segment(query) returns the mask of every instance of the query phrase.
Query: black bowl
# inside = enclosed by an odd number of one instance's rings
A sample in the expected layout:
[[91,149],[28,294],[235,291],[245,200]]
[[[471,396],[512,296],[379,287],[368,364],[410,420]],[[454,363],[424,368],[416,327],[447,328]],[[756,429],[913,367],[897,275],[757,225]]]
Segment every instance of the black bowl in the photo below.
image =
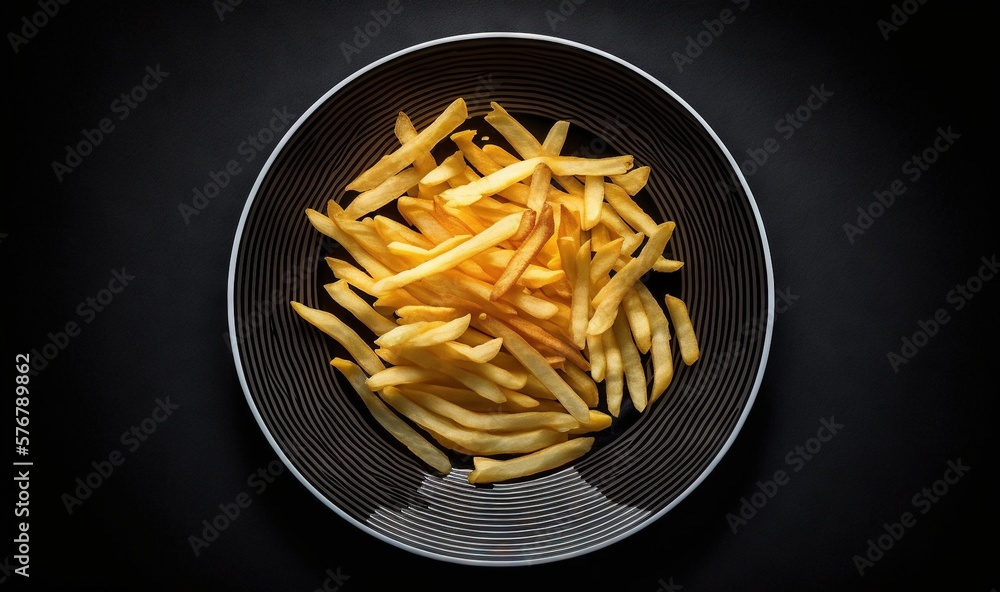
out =
[[[381,59],[336,86],[305,112],[274,150],[249,196],[233,247],[229,281],[229,320],[236,366],[246,397],[265,435],[293,474],[322,502],[367,533],[415,553],[452,562],[485,565],[513,565],[553,561],[586,553],[620,540],[668,512],[696,488],[728,450],[749,412],[762,378],[772,331],[773,278],[767,242],[757,207],[736,162],[704,120],[670,89],[639,69],[604,52],[565,40],[526,34],[486,33],[447,38],[422,44]],[[685,368],[675,350],[676,375],[667,393],[640,416],[625,403],[620,420],[600,438],[592,451],[571,466],[515,482],[486,487],[468,485],[466,468],[443,477],[432,474],[373,421],[349,385],[326,363],[334,356],[346,356],[337,344],[299,319],[288,304],[291,299],[322,309],[329,300],[321,286],[330,276],[322,257],[344,255],[340,246],[316,232],[305,219],[304,208],[324,209],[328,198],[341,199],[346,183],[397,145],[392,126],[400,109],[421,129],[456,97],[465,97],[472,117],[483,116],[495,100],[519,118],[540,123],[568,119],[574,132],[563,153],[634,155],[636,163],[653,167],[648,186],[636,199],[656,221],[676,221],[670,254],[686,263],[679,273],[651,275],[647,285],[660,298],[666,290],[688,302],[703,356],[694,366]]]

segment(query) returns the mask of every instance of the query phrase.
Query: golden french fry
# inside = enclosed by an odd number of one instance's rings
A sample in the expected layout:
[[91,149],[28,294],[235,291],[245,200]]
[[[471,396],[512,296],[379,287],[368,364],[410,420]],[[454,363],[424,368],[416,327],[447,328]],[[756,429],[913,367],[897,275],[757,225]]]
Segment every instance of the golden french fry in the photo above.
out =
[[588,452],[593,446],[594,438],[590,437],[573,438],[565,442],[552,445],[542,450],[512,459],[506,460],[498,460],[482,457],[474,457],[474,464],[475,469],[470,473],[468,479],[471,484],[483,484],[509,480],[532,475],[562,466],[579,458]]
[[[402,145],[413,140],[417,137],[418,133],[408,116],[401,111],[397,114],[397,119],[394,126],[394,133]],[[436,162],[429,149],[418,155],[415,159],[413,165],[414,168],[424,174],[436,167]]]
[[365,375],[357,365],[349,361],[336,357],[330,364],[343,373],[378,423],[416,455],[420,459],[440,473],[449,473],[452,467],[448,457],[392,412],[371,390],[367,385]]
[[619,314],[613,324],[612,329],[621,355],[623,368],[629,395],[635,409],[641,412],[645,409],[647,402],[646,383],[645,374],[638,350],[632,338],[625,315]]
[[460,367],[456,364],[442,364],[437,357],[429,352],[418,349],[408,349],[398,352],[405,358],[426,369],[432,370],[437,373],[448,377],[466,386],[481,396],[494,402],[504,402],[506,398],[499,385],[480,374],[474,373]]
[[456,359],[480,364],[484,364],[495,358],[502,346],[502,339],[497,338],[476,346],[470,346],[466,344],[455,341],[444,343],[442,353],[446,356]]
[[455,177],[463,172],[466,165],[461,151],[457,151],[443,161],[442,163],[421,177],[418,182],[422,185],[436,185],[447,181]]
[[651,237],[656,230],[656,222],[638,206],[626,191],[617,185],[613,184],[604,184],[604,197],[619,216],[633,228]]
[[491,102],[492,111],[484,117],[486,121],[501,133],[521,156],[527,159],[538,155],[543,150],[542,146],[534,136],[508,113],[502,106],[495,102]]
[[585,179],[585,188],[583,208],[583,216],[581,225],[584,230],[589,230],[595,227],[601,221],[601,213],[605,197],[603,177],[588,175]]
[[[594,438],[571,438],[609,428],[620,413],[626,386],[634,408],[641,411],[665,392],[673,376],[668,315],[672,319],[685,363],[693,363],[700,354],[685,304],[667,295],[665,311],[639,278],[648,271],[675,272],[684,265],[663,255],[675,223],[658,224],[632,199],[649,181],[650,166],[634,167],[631,155],[585,158],[560,155],[570,124],[556,121],[542,142],[495,102],[486,118],[515,152],[494,144],[476,145],[476,130],[455,130],[469,116],[464,102],[459,98],[420,133],[401,111],[393,129],[401,145],[358,176],[347,188],[358,193],[345,209],[331,199],[324,214],[310,209],[306,213],[311,225],[340,244],[354,260],[326,259],[338,281],[325,286],[332,300],[375,333],[376,351],[334,315],[293,303],[296,312],[341,343],[358,363],[334,360],[381,424],[440,473],[449,470],[432,441],[459,453],[477,456],[470,481],[486,483],[526,476],[563,465],[589,451]],[[459,150],[438,163],[434,157],[448,136]],[[403,222],[376,212],[394,203]],[[645,354],[652,360],[651,389],[646,391]],[[607,414],[594,409],[601,404],[598,383],[603,381]],[[500,462],[482,455],[523,455]],[[415,432],[396,412],[419,427]]]
[[567,437],[565,433],[545,428],[506,433],[491,433],[465,428],[450,420],[430,411],[419,404],[409,399],[398,390],[392,387],[387,387],[381,393],[383,400],[397,411],[418,425],[434,433],[439,434],[471,451],[484,455],[527,453],[535,451],[558,442],[565,441]]
[[428,410],[468,428],[496,432],[515,432],[546,428],[559,432],[567,432],[581,426],[580,422],[565,413],[555,412],[540,412],[484,413],[472,411],[442,398],[430,394],[409,397],[414,402]]
[[605,378],[606,366],[606,358],[604,353],[602,336],[598,335],[586,335],[588,357],[591,367],[591,376],[595,382],[603,382]]
[[594,159],[564,156],[538,156],[508,165],[496,172],[459,187],[450,188],[441,193],[441,197],[454,203],[466,205],[474,202],[486,195],[498,193],[532,175],[536,166],[545,165],[556,175],[565,176],[581,175],[592,176],[604,176],[623,173],[632,167],[633,161],[631,156],[623,156]]
[[340,305],[347,310],[368,327],[377,335],[393,330],[396,324],[380,314],[365,301],[351,290],[347,281],[343,280],[338,281],[324,286],[329,295]]
[[591,408],[590,413],[590,422],[581,424],[580,427],[568,431],[570,435],[576,435],[596,432],[601,431],[611,426],[613,420],[612,416],[606,414]]
[[389,386],[433,381],[447,377],[437,371],[415,366],[407,366],[397,364],[372,374],[367,380],[368,387],[375,392],[381,390]]
[[594,297],[595,312],[588,326],[588,334],[594,334],[604,333],[613,324],[620,303],[628,289],[648,271],[662,252],[673,231],[674,222],[667,222],[657,227],[657,231],[651,236],[638,257],[629,261]]
[[589,240],[580,246],[575,258],[572,288],[571,311],[571,333],[572,339],[577,348],[582,350],[586,344],[587,327],[590,317],[591,300],[590,295],[590,285],[591,244]]
[[598,388],[592,377],[575,365],[569,364],[564,367],[560,374],[564,379],[580,396],[589,407],[597,407],[599,403],[599,393]]
[[670,345],[669,325],[666,316],[654,297],[643,283],[636,284],[638,294],[646,312],[650,324],[651,338],[650,352],[653,366],[653,379],[649,395],[649,403],[651,404],[664,393],[673,377],[673,363]]
[[533,323],[517,316],[512,316],[504,319],[507,324],[533,343],[549,348],[583,370],[590,370],[590,364],[583,355],[570,344],[556,337],[552,332],[542,329],[538,322]]
[[588,407],[581,397],[548,365],[543,356],[515,331],[506,325],[494,318],[481,314],[478,319],[479,324],[491,335],[502,338],[505,346],[515,358],[519,360],[531,374],[538,378],[544,385],[563,405],[570,414],[579,421],[584,422],[589,418]]
[[590,284],[599,290],[609,280],[608,276],[614,265],[621,253],[624,239],[620,237],[598,248],[595,252],[590,264]]
[[402,195],[410,188],[417,184],[421,176],[420,171],[413,169],[408,169],[391,176],[376,187],[355,197],[344,211],[344,215],[350,219],[355,220],[392,202]]
[[374,284],[375,280],[364,272],[345,261],[330,257],[326,257],[326,261],[331,270],[337,278],[342,280],[368,294],[372,294],[370,288]]
[[[540,212],[546,201],[552,177],[551,171],[546,165],[539,165],[535,170],[531,179],[529,196],[527,206],[531,210]],[[557,121],[550,129],[542,145],[542,154],[552,156],[559,154],[565,141],[569,125],[569,121]]]
[[624,371],[622,354],[613,331],[611,327],[602,334],[602,343],[605,360],[605,382],[606,400],[610,415],[615,417],[619,416],[624,393]]
[[373,292],[378,293],[387,292],[395,288],[401,287],[427,276],[447,270],[470,258],[477,253],[510,237],[516,232],[521,217],[515,214],[504,218],[485,231],[464,242],[460,245],[431,259],[426,261],[415,267],[378,281],[372,286]]
[[447,136],[468,117],[465,101],[461,97],[450,104],[438,118],[411,140],[406,142],[394,152],[381,158],[376,164],[362,173],[345,188],[349,191],[366,191],[374,188],[388,178],[414,162],[418,157],[428,152],[438,141]]
[[410,305],[401,307],[396,310],[396,314],[399,318],[399,324],[407,324],[419,321],[449,321],[464,316],[465,312],[452,307],[446,307],[426,305]]
[[651,330],[648,317],[646,311],[638,294],[637,285],[641,285],[641,282],[636,282],[626,293],[622,301],[622,307],[626,315],[634,342],[640,353],[648,353],[651,345]]
[[617,175],[611,176],[612,181],[627,192],[631,196],[635,195],[646,185],[651,169],[649,166],[640,166],[622,175]]
[[312,209],[306,209],[307,216],[312,225],[323,234],[332,238],[345,248],[364,269],[374,278],[383,278],[393,275],[393,271],[366,251],[356,239],[344,231],[327,216]]
[[354,358],[369,375],[386,369],[381,361],[367,344],[356,332],[341,321],[335,316],[325,311],[314,309],[293,301],[290,306],[304,319],[340,343]]
[[379,343],[389,332],[375,341],[380,345],[387,346],[403,346],[411,348],[425,348],[455,340],[465,332],[469,325],[471,318],[471,314],[466,314],[465,316],[445,322],[441,321],[433,321],[425,323],[420,322],[398,327],[394,331],[418,327],[420,332],[407,334],[398,342],[393,344]]
[[670,318],[673,323],[682,359],[686,365],[691,365],[699,358],[700,353],[696,337],[686,304],[678,298],[667,294],[664,299]]
[[539,216],[535,226],[517,249],[504,272],[497,280],[489,296],[490,301],[495,301],[508,292],[518,280],[531,262],[554,232],[553,212],[551,206],[546,205]]

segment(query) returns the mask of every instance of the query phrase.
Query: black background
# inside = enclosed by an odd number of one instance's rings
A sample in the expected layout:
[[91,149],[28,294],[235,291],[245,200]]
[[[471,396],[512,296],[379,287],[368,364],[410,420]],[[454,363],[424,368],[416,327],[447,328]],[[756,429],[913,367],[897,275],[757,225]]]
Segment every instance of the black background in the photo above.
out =
[[[249,0],[220,15],[211,1],[166,4],[69,2],[14,51],[7,35],[4,194],[0,208],[0,259],[7,296],[2,330],[5,359],[59,342],[66,346],[30,381],[30,580],[12,574],[14,543],[5,544],[1,589],[190,590],[316,590],[339,569],[343,591],[537,589],[547,580],[564,590],[981,590],[998,587],[997,459],[994,438],[999,281],[987,281],[961,308],[947,295],[997,253],[995,166],[985,149],[995,127],[996,11],[940,2],[896,2],[914,13],[885,39],[877,23],[895,11],[892,2],[728,2],[408,2],[349,61],[342,48],[388,3],[302,2],[281,6]],[[227,340],[226,282],[232,242],[246,197],[276,140],[247,164],[238,146],[284,108],[297,117],[331,87],[362,66],[418,42],[476,31],[518,31],[558,36],[591,45],[629,61],[671,87],[707,120],[740,163],[772,137],[779,147],[763,165],[745,168],[771,243],[779,307],[767,371],[756,403],[734,446],[706,481],[671,513],[625,540],[581,558],[525,568],[475,568],[420,558],[363,534],[318,501],[285,471],[263,489],[249,477],[275,460],[240,390]],[[252,502],[197,558],[187,539],[245,491]],[[241,171],[203,210],[186,221],[179,209],[232,158],[244,162]],[[51,165],[108,116],[116,128],[60,182]],[[780,469],[791,477],[734,535],[727,517]],[[898,178],[907,189],[852,243],[843,228]],[[125,460],[69,515],[62,499],[116,449]],[[895,372],[887,357],[942,307],[949,319]],[[854,561],[906,511],[917,521],[861,575]],[[122,121],[111,103],[157,66],[169,75]],[[133,452],[120,438],[168,397],[178,408]],[[949,127],[959,138],[915,180],[902,167]],[[680,69],[675,57],[728,8],[736,15],[700,54]],[[833,94],[788,138],[775,125],[806,102],[814,86]],[[934,504],[913,503],[958,460],[970,469]],[[3,32],[16,34],[40,7],[35,1],[4,3]],[[816,435],[822,417],[844,427],[801,465],[794,449]],[[89,304],[121,269],[135,278],[98,313]],[[68,322],[77,322],[80,334],[62,338]],[[12,363],[4,371],[13,392]]]

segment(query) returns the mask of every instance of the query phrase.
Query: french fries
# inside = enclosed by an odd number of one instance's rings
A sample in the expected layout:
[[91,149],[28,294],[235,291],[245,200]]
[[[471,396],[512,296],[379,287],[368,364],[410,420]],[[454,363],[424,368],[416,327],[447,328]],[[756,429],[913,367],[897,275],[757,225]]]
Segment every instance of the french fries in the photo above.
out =
[[[561,154],[570,123],[557,121],[541,141],[496,102],[485,119],[514,152],[496,144],[477,144],[477,131],[458,129],[468,117],[465,102],[458,98],[424,129],[418,131],[403,112],[393,128],[400,146],[360,174],[344,189],[355,194],[344,209],[335,199],[326,204],[326,214],[308,208],[307,219],[317,230],[340,243],[355,261],[327,259],[336,280],[324,288],[344,316],[292,302],[295,312],[338,342],[355,361],[336,358],[330,363],[343,374],[380,425],[439,474],[454,468],[445,450],[474,457],[469,483],[482,484],[522,478],[561,467],[589,453],[595,440],[592,434],[608,428],[629,408],[641,413],[666,392],[675,372],[670,344],[672,324],[684,365],[691,365],[700,357],[694,327],[685,302],[667,293],[663,308],[641,280],[648,272],[676,272],[684,263],[663,256],[676,223],[655,221],[633,200],[653,174],[648,166],[633,167],[632,155],[584,158]],[[387,214],[394,204],[405,223]],[[647,382],[645,359],[651,360],[652,376]]]

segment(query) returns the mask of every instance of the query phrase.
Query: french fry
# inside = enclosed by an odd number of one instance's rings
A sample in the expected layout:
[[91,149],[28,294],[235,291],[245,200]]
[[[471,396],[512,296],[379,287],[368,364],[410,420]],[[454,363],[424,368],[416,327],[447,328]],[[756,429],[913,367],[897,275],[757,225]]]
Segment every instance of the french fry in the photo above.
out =
[[444,183],[462,173],[465,168],[465,160],[460,150],[442,161],[442,163],[421,177],[418,182],[422,185],[436,185]]
[[605,197],[603,177],[588,175],[585,179],[585,188],[583,208],[583,213],[581,225],[584,230],[589,230],[595,227],[601,220],[601,213]]
[[588,407],[581,397],[546,363],[542,355],[522,338],[518,333],[501,322],[482,313],[478,319],[480,325],[484,327],[488,333],[503,339],[505,347],[524,365],[527,370],[541,381],[545,386],[563,405],[570,414],[579,421],[584,422],[588,420],[589,416]]
[[641,412],[645,409],[647,403],[646,382],[644,371],[640,356],[632,337],[625,315],[619,314],[614,322],[612,328],[620,353],[628,391],[634,407]]
[[544,206],[535,226],[516,250],[507,267],[495,283],[488,300],[495,301],[508,292],[520,278],[530,263],[537,255],[554,231],[553,212],[551,206]]
[[651,171],[650,166],[640,166],[622,175],[611,176],[612,181],[627,192],[631,196],[635,195],[645,187]]
[[615,417],[619,416],[624,393],[624,367],[620,348],[613,330],[610,328],[602,334],[602,344],[605,357],[605,380],[606,400],[610,415]]
[[555,412],[544,412],[484,413],[471,411],[459,405],[433,395],[409,397],[416,403],[430,411],[468,428],[493,432],[509,432],[526,431],[545,428],[560,432],[566,432],[580,427],[581,423],[565,413]]
[[626,293],[622,301],[622,308],[626,315],[633,340],[640,353],[648,353],[651,345],[651,330],[648,317],[645,309],[638,294],[637,285],[641,285],[641,282],[636,282]]
[[415,267],[378,281],[372,286],[373,292],[378,293],[386,292],[396,288],[401,287],[424,277],[449,269],[470,258],[477,253],[510,237],[515,233],[521,217],[515,214],[507,217],[496,223],[487,230],[462,243],[461,245],[439,255]]
[[389,386],[434,381],[447,376],[437,371],[415,366],[409,366],[397,364],[378,372],[372,374],[367,380],[368,387],[374,391],[379,391]]
[[450,473],[452,466],[447,456],[394,414],[367,386],[365,376],[361,369],[355,363],[339,358],[334,358],[330,363],[346,377],[376,421],[424,462],[440,473]]
[[591,408],[590,413],[590,422],[581,424],[580,427],[568,431],[570,435],[576,435],[597,432],[604,430],[611,426],[613,422],[612,416],[606,414]]
[[344,211],[344,215],[350,219],[355,220],[388,204],[395,200],[420,181],[421,173],[415,169],[407,169],[390,177],[374,188],[355,197]]
[[293,301],[290,306],[304,319],[340,343],[362,367],[370,375],[385,369],[381,361],[367,344],[357,333],[334,315],[324,311],[310,308],[300,303]]
[[666,316],[654,297],[644,285],[640,283],[637,287],[637,292],[646,312],[650,324],[651,338],[650,352],[653,366],[653,380],[649,395],[649,404],[655,402],[665,391],[672,379],[674,371],[670,345],[669,325]]
[[604,333],[613,323],[620,303],[628,289],[644,274],[651,268],[656,260],[661,254],[674,229],[674,222],[667,222],[658,226],[657,230],[649,240],[638,257],[629,261],[595,296],[593,300],[595,311],[588,326],[588,334],[594,334]]
[[654,220],[631,198],[629,193],[618,185],[612,184],[604,184],[604,197],[618,215],[634,229],[650,236],[656,231],[656,224]]
[[690,366],[699,358],[700,353],[696,337],[686,304],[678,298],[667,294],[665,300],[667,310],[673,323],[682,359],[686,365]]
[[331,298],[351,313],[377,335],[381,335],[396,328],[396,324],[380,314],[363,299],[352,291],[345,280],[341,280],[324,286]]
[[[535,170],[532,175],[527,206],[532,211],[540,212],[546,201],[552,176],[551,170],[546,165],[539,165]],[[565,121],[557,121],[550,129],[541,147],[542,154],[552,156],[558,155],[561,151],[568,132],[569,122]]]
[[449,321],[464,316],[464,312],[457,308],[426,305],[412,305],[400,307],[396,312],[400,324],[407,324],[419,321]]
[[454,365],[444,365],[434,356],[428,352],[415,349],[410,349],[399,352],[403,357],[424,368],[446,376],[464,385],[483,397],[494,402],[502,402],[507,399],[496,383],[480,375]]
[[483,484],[509,480],[535,474],[562,466],[579,458],[588,452],[594,444],[594,437],[581,437],[572,439],[520,457],[508,460],[498,460],[482,457],[474,457],[474,463],[475,469],[468,475],[469,482],[473,484]]
[[571,333],[572,339],[577,348],[582,350],[586,344],[587,327],[590,317],[590,284],[591,244],[589,240],[582,244],[577,252],[573,266],[574,267],[572,288],[571,311]]
[[[394,128],[394,133],[402,145],[413,140],[417,137],[418,133],[408,116],[402,112],[398,112],[397,119]],[[436,162],[429,149],[417,155],[412,166],[423,175],[435,168]]]
[[448,419],[434,413],[408,398],[395,388],[387,387],[381,394],[384,401],[398,412],[431,432],[439,434],[471,451],[483,455],[529,453],[565,440],[567,436],[562,432],[544,428],[507,433],[492,433],[467,429]]
[[[663,254],[676,223],[658,223],[637,204],[652,172],[649,166],[635,167],[631,155],[585,158],[560,155],[570,127],[567,121],[554,122],[542,142],[496,102],[485,119],[513,147],[513,153],[496,144],[477,144],[477,131],[456,129],[469,115],[464,101],[458,98],[419,133],[405,113],[398,113],[393,131],[400,145],[356,177],[346,189],[358,192],[345,208],[331,198],[324,213],[307,209],[309,223],[343,247],[350,257],[326,259],[337,281],[324,286],[331,299],[372,331],[375,349],[334,315],[293,302],[295,312],[339,342],[356,362],[337,359],[331,363],[346,376],[378,422],[439,473],[451,470],[438,445],[475,458],[470,483],[490,483],[533,475],[569,463],[592,449],[594,437],[576,437],[608,429],[621,414],[626,389],[634,410],[640,413],[665,393],[675,374],[670,347],[672,322],[683,360],[688,366],[700,357],[687,305],[670,295],[664,296],[665,311],[640,278],[648,272],[677,272],[685,264]],[[437,162],[445,137],[455,144],[449,156]],[[394,204],[403,223],[380,210]],[[651,380],[647,387],[646,360],[651,360]],[[502,461],[486,456],[518,455]]]
[[381,158],[375,165],[362,173],[345,188],[349,191],[366,191],[372,189],[413,162],[420,156],[429,152],[438,141],[447,136],[468,117],[465,101],[460,98],[450,104],[438,118],[411,140],[406,142],[394,152]]

